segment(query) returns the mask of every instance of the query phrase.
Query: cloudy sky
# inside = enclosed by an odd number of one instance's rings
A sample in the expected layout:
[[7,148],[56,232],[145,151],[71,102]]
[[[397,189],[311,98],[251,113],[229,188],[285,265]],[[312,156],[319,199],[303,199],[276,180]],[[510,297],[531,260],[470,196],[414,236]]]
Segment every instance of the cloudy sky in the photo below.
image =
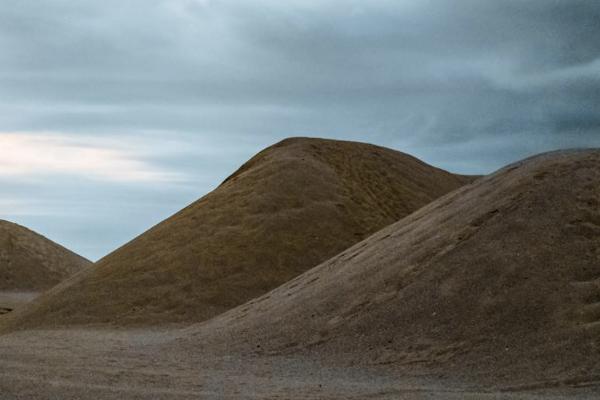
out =
[[588,0],[211,0],[20,0],[3,2],[0,11],[0,185],[0,217],[26,225],[93,260],[99,258],[215,187],[219,182],[259,149],[288,136],[313,136],[359,140],[396,148],[457,173],[487,173],[506,163],[536,153],[556,148],[600,146],[600,2]]

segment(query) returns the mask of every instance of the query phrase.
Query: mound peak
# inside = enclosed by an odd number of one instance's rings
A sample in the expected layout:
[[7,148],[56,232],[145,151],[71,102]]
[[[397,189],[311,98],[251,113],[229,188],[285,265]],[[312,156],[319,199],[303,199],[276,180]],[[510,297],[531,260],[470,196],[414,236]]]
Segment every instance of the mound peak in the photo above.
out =
[[593,380],[600,370],[600,158],[600,149],[549,153],[511,165],[437,200],[269,293],[188,331],[186,338],[192,348],[219,349],[241,352],[277,354],[312,354],[320,359],[347,365],[379,365],[413,373],[420,370],[497,382],[555,384]]
[[187,323],[205,320],[270,290],[316,265],[383,227],[405,216],[436,198],[469,182],[472,178],[450,174],[397,151],[362,143],[306,138],[290,138],[263,150],[247,162],[216,189],[98,262],[95,267],[51,291],[11,318],[11,324],[25,327],[100,323],[152,325],[163,323]]
[[47,289],[55,285],[69,276],[91,264],[90,262],[65,248],[34,232],[20,225],[0,219],[0,291],[39,291]]

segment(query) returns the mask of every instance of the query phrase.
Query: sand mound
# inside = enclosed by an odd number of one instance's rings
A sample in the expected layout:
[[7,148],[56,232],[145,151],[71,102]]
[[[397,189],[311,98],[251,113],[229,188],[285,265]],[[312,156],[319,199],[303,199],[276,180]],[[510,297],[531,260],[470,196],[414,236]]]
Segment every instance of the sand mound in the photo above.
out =
[[505,380],[514,384],[539,381],[543,385],[568,383],[575,384],[598,379],[600,372],[600,150],[549,153],[512,165],[443,197],[271,292],[192,329],[186,339],[191,351],[223,350],[227,352],[281,354],[313,354],[325,363],[339,362],[348,365],[383,365],[410,373],[423,369],[492,380]]
[[187,323],[201,321],[267,292],[444,194],[461,186],[472,178],[457,176],[430,166],[406,154],[368,144],[316,139],[294,138],[285,140],[257,154],[215,190],[98,262],[95,268],[61,285],[34,302],[20,313],[14,313],[8,323],[25,327],[102,323],[151,325],[173,322]]
[[89,261],[42,236],[22,226],[6,221],[0,220],[0,291],[39,291],[47,289],[57,284],[76,272],[91,264]]

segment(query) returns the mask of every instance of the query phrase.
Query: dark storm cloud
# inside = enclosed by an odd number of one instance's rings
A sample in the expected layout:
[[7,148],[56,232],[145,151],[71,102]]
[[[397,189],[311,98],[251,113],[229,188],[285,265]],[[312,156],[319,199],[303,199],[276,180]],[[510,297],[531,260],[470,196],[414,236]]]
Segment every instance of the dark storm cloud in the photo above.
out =
[[[515,159],[559,147],[600,146],[600,23],[600,2],[580,0],[403,0],[345,1],[337,0],[245,1],[191,0],[115,1],[22,0],[2,5],[0,17],[0,132],[107,136],[111,138],[132,137],[141,142],[151,136],[150,145],[158,150],[145,160],[161,168],[184,173],[190,182],[170,211],[211,188],[253,152],[284,137],[294,135],[324,136],[375,142],[415,154],[429,162],[461,172],[484,173]],[[161,144],[156,138],[173,141],[177,150],[160,156]]]

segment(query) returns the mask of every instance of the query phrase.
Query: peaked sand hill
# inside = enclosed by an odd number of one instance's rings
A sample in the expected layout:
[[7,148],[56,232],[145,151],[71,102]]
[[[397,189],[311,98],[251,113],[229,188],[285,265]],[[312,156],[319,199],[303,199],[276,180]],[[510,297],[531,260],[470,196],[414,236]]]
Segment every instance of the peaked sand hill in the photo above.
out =
[[50,288],[91,264],[91,262],[42,236],[22,226],[8,221],[0,220],[0,316],[9,313],[36,297],[42,291]]
[[389,371],[398,369],[404,377],[423,371],[456,378],[514,385],[584,385],[598,380],[600,373],[600,149],[549,153],[516,163],[443,197],[267,294],[205,323],[189,329],[173,346],[188,346],[188,351],[297,357],[308,355],[328,365],[385,367]]
[[93,268],[60,285],[0,323],[7,327],[72,326],[86,324],[111,324],[121,326],[200,322],[267,292],[322,262],[385,226],[402,218],[437,198],[469,182],[474,178],[454,175],[426,164],[411,156],[392,150],[368,144],[320,139],[292,138],[283,141],[260,152],[210,193],[101,260]]
[[38,291],[50,288],[76,272],[91,264],[89,261],[42,236],[22,226],[11,222],[0,220],[0,291]]

